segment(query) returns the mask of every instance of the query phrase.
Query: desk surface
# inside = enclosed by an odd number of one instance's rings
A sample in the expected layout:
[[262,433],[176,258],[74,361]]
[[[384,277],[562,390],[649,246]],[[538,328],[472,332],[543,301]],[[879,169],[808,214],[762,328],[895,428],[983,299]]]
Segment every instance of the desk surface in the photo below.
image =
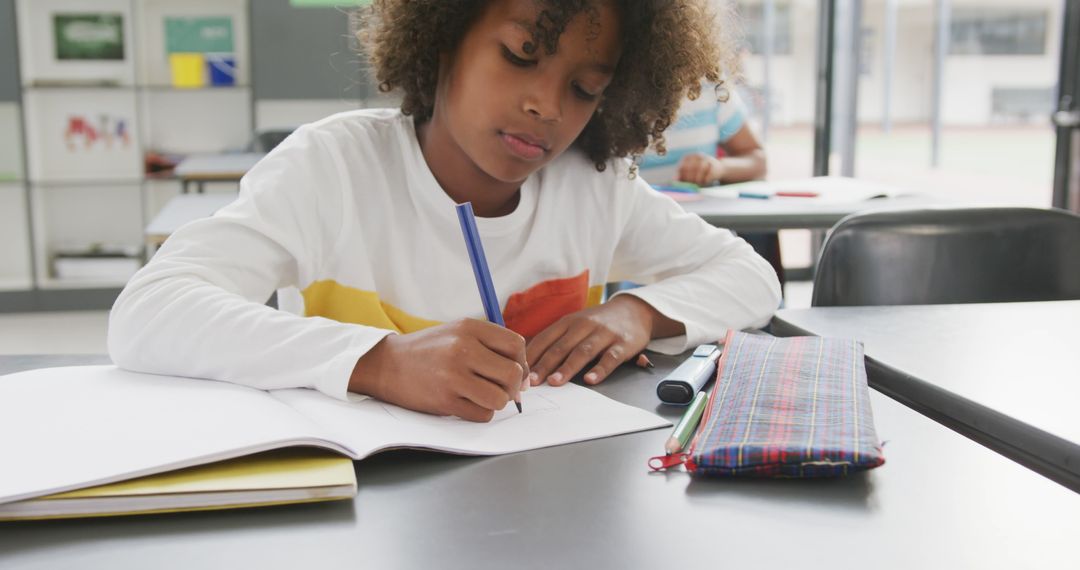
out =
[[[1080,535],[1080,496],[875,392],[871,395],[879,436],[887,441],[884,467],[842,480],[692,480],[684,473],[650,474],[645,461],[660,449],[670,430],[658,430],[498,457],[474,458],[413,451],[387,452],[356,463],[359,496],[350,502],[232,511],[124,518],[0,524],[0,567],[161,568],[303,567],[321,570],[346,567],[400,568],[659,568],[677,564],[687,568],[756,566],[814,568],[870,566],[877,568],[1058,568],[1076,563],[1075,537]],[[657,409],[654,383],[680,360],[656,354],[654,371],[623,368],[598,389],[607,396],[648,409]],[[0,373],[53,364],[100,363],[103,357],[38,357],[0,357]],[[658,409],[666,418],[677,418],[677,410]]]
[[1046,473],[1080,490],[1080,301],[872,307],[823,307],[779,310],[773,322],[776,334],[804,334],[856,338],[864,342],[867,356],[877,363],[869,367],[872,386],[974,438],[1036,468],[1050,470]]
[[174,170],[176,176],[182,180],[206,180],[239,179],[252,167],[265,156],[265,153],[224,153],[218,154],[192,155],[181,161]]
[[819,201],[813,198],[775,197],[769,199],[721,198],[705,196],[700,200],[681,203],[685,210],[700,215],[708,224],[738,231],[755,231],[789,229],[818,229],[829,228],[846,216],[856,212],[875,210],[917,208],[942,206],[943,200],[925,196],[903,195],[845,202],[841,201]]
[[212,216],[219,209],[236,200],[237,195],[234,191],[229,193],[189,194],[182,194],[171,198],[145,228],[145,233],[148,237],[164,239],[185,224],[192,221]]

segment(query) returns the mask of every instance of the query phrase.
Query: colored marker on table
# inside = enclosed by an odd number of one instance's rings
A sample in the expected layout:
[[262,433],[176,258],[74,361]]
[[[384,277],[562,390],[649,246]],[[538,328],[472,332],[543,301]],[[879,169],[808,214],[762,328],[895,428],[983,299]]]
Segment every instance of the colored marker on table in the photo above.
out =
[[741,191],[737,194],[740,198],[761,199],[770,199],[770,194],[743,191]]
[[653,188],[659,191],[684,194],[694,194],[698,193],[698,189],[682,185],[669,184],[667,185],[653,185]]
[[[500,326],[505,326],[478,231],[476,224],[473,210],[470,201],[456,206],[459,222],[461,227],[486,316],[489,321]],[[523,408],[519,398],[514,403],[520,414]]]

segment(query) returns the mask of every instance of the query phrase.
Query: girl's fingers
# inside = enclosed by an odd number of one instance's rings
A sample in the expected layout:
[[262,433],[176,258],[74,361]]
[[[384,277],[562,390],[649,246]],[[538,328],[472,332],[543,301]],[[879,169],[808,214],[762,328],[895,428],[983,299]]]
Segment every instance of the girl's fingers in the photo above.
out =
[[680,181],[696,183],[696,176],[701,162],[697,154],[689,154],[682,158],[678,166],[678,180]]
[[494,411],[480,406],[465,398],[456,398],[450,407],[450,413],[464,420],[476,422],[489,422],[494,415]]
[[526,360],[530,363],[530,371],[534,373],[529,375],[537,375],[536,366],[544,354],[551,346],[556,341],[562,336],[567,327],[565,319],[561,319],[546,328],[527,342],[526,347]]
[[[489,351],[476,358],[471,359],[470,365],[472,372],[486,379],[502,388],[511,399],[516,399],[521,390],[521,385],[527,373],[527,369],[523,367],[521,362],[508,358],[503,355]],[[524,353],[520,357],[524,362]]]
[[604,328],[595,331],[580,342],[571,350],[559,367],[548,379],[549,384],[556,385],[561,385],[566,383],[599,355],[609,349],[616,340],[614,334]]
[[[505,359],[511,360],[517,363],[524,371],[528,372],[528,363],[525,339],[517,333],[503,327],[484,321],[470,321],[470,325],[475,326],[475,336],[482,345]],[[515,380],[520,383],[520,377]],[[484,375],[489,376],[484,372],[480,372]]]
[[603,381],[612,372],[629,358],[631,352],[626,350],[625,346],[619,343],[615,343],[608,348],[595,366],[586,373],[584,379],[587,384],[597,384]]
[[540,334],[533,338],[526,351],[530,365],[529,383],[535,385],[548,381],[549,377],[556,368],[561,365],[569,352],[583,339],[589,335],[589,328],[583,327],[579,324],[574,327],[569,327],[566,321],[560,320],[551,326],[542,330]]
[[558,373],[557,369],[562,365],[569,355],[577,349],[582,341],[589,337],[595,327],[589,321],[577,320],[557,338],[552,342],[539,358],[532,366],[532,372],[536,375],[531,383],[535,385],[546,381],[554,385],[558,385],[570,379]]
[[712,169],[712,164],[708,161],[702,161],[697,171],[695,183],[703,186],[709,183]]
[[[460,384],[458,391],[460,398],[464,399],[487,411],[492,412],[502,410],[510,400],[510,396],[504,387],[479,376],[473,376]],[[515,384],[515,389],[520,385]]]

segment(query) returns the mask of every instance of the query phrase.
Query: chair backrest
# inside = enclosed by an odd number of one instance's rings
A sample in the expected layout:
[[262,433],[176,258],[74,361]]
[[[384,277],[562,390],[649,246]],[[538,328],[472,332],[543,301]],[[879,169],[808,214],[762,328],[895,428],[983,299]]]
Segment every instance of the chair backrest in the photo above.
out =
[[1028,208],[967,208],[888,211],[852,214],[836,224],[824,244],[814,282],[812,306],[888,305],[1031,301],[1080,299],[1080,216],[1060,210]]
[[292,133],[294,129],[275,129],[271,130],[265,130],[256,132],[252,142],[249,147],[252,152],[259,152],[268,153]]

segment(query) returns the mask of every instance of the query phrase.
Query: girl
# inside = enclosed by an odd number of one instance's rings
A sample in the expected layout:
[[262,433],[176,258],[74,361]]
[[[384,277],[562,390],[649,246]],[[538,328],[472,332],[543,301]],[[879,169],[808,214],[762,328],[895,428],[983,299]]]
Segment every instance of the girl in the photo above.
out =
[[[663,150],[662,135],[684,94],[695,95],[702,80],[718,82],[722,55],[714,19],[696,0],[493,0],[489,1],[377,0],[368,18],[368,39],[380,88],[403,90],[401,110],[363,110],[339,114],[299,129],[244,176],[238,200],[215,215],[179,229],[124,289],[110,315],[109,351],[118,366],[140,371],[227,380],[260,388],[310,387],[344,400],[347,390],[424,412],[485,422],[531,384],[562,385],[594,360],[583,379],[593,385],[645,347],[672,354],[721,337],[727,329],[763,325],[780,300],[773,270],[743,241],[688,214],[640,180],[624,157],[641,154],[650,143]],[[472,203],[508,328],[486,323],[453,204]],[[604,283],[623,279],[649,283],[599,304]],[[283,311],[262,304],[277,289]]]

